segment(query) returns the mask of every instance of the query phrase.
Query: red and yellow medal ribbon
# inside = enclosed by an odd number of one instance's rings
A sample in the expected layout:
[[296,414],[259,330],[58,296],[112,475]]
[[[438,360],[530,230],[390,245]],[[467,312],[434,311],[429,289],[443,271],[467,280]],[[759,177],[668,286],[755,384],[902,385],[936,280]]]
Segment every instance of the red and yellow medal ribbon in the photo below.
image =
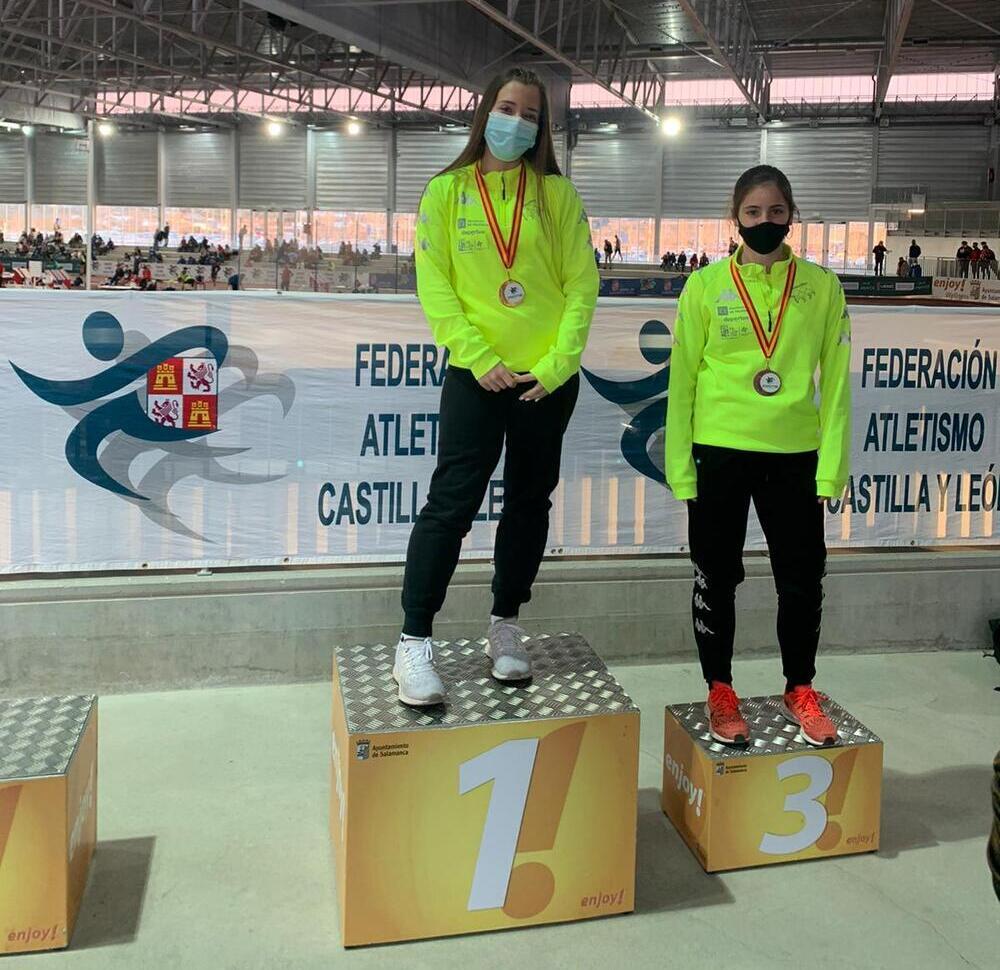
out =
[[779,338],[782,322],[788,306],[794,285],[796,270],[795,258],[791,256],[784,288],[777,316],[770,334],[765,333],[760,317],[737,267],[734,255],[730,260],[730,269],[732,278],[753,326],[756,337],[765,357],[769,361],[773,354]]
[[488,224],[504,267],[509,270],[513,266],[518,246],[522,222],[527,182],[526,169],[522,162],[519,178],[512,224],[509,238],[505,240],[494,210],[485,180],[477,164],[474,169],[478,189]]

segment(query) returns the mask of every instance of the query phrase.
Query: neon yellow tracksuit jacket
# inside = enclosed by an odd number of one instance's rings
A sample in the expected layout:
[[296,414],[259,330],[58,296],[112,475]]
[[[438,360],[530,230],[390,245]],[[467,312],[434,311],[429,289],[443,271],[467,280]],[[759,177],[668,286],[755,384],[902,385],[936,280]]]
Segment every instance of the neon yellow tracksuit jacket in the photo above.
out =
[[[557,389],[578,371],[595,307],[599,284],[588,221],[576,189],[566,177],[551,175],[544,177],[544,199],[552,229],[550,239],[544,232],[539,210],[536,175],[528,168],[524,213],[517,256],[508,276],[524,285],[526,297],[518,307],[504,307],[499,300],[499,289],[508,277],[488,225],[472,165],[437,176],[429,182],[420,204],[415,237],[415,254],[418,298],[437,342],[449,348],[451,364],[471,370],[477,380],[501,362],[514,372],[532,372],[549,393]],[[485,174],[485,180],[504,239],[508,239],[513,218],[520,168]]]
[[[817,496],[839,496],[847,481],[850,452],[850,320],[842,287],[835,274],[792,254],[786,246],[785,256],[766,273],[761,265],[750,263],[736,266],[765,328],[769,314],[776,319],[791,259],[795,259],[796,279],[770,367],[782,378],[781,391],[769,398],[757,394],[752,381],[765,366],[765,359],[730,273],[730,259],[720,261],[692,274],[681,293],[673,336],[666,427],[666,477],[676,499],[696,498],[697,479],[691,444],[695,443],[758,452],[791,453],[818,450]],[[818,408],[815,376],[820,371]]]

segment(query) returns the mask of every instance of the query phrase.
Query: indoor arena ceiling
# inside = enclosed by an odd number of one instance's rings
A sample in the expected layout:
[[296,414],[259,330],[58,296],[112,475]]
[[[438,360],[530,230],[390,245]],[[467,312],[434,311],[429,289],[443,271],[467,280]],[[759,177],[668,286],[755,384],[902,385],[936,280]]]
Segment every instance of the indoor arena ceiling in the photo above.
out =
[[549,79],[596,85],[649,112],[657,107],[665,81],[726,78],[736,82],[749,109],[767,118],[771,79],[786,77],[863,75],[873,78],[872,110],[877,117],[894,73],[996,72],[1000,52],[1000,0],[252,0],[0,0],[0,115],[11,118],[30,109],[41,123],[102,114],[97,100],[129,91],[149,96],[147,114],[165,124],[233,125],[243,113],[261,114],[260,100],[281,92],[289,112],[304,121],[329,122],[347,114],[398,107],[410,117],[438,123],[462,123],[487,78],[500,67],[514,63],[533,65]]

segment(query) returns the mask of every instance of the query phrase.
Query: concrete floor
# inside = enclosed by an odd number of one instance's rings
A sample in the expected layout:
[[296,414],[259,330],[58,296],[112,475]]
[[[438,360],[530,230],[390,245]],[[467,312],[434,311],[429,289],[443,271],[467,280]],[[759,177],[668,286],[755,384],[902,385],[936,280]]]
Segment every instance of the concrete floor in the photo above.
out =
[[[1000,668],[974,652],[831,657],[822,662],[822,686],[885,739],[882,851],[877,853],[706,876],[658,810],[663,704],[687,701],[703,692],[697,670],[692,664],[621,667],[615,671],[642,710],[638,888],[635,914],[571,924],[346,951],[339,945],[327,829],[329,689],[322,684],[125,695],[104,698],[101,707],[100,843],[78,927],[70,951],[5,958],[2,968],[204,968],[212,970],[405,966],[413,969],[449,966],[602,968],[627,960],[635,967],[715,968],[815,968],[996,969],[1000,962],[1000,914],[983,855],[990,818],[991,760],[1000,741]],[[737,688],[747,696],[779,690],[777,662],[753,660],[737,665]]]

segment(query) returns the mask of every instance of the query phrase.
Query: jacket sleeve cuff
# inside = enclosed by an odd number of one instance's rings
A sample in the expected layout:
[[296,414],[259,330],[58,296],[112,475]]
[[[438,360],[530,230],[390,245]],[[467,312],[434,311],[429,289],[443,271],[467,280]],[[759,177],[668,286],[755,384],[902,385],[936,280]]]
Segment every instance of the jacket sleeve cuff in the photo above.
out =
[[697,498],[697,483],[693,481],[691,482],[680,482],[670,486],[674,496],[677,500],[682,501]]
[[469,368],[478,382],[481,378],[488,372],[501,363],[501,359],[491,350],[475,361]]
[[561,386],[565,381],[560,379],[557,374],[556,369],[547,358],[542,358],[531,370],[531,372],[546,391],[551,394]]
[[843,491],[845,483],[838,483],[834,481],[817,479],[816,485],[817,489],[816,493],[818,497],[826,497],[835,498],[840,496]]

